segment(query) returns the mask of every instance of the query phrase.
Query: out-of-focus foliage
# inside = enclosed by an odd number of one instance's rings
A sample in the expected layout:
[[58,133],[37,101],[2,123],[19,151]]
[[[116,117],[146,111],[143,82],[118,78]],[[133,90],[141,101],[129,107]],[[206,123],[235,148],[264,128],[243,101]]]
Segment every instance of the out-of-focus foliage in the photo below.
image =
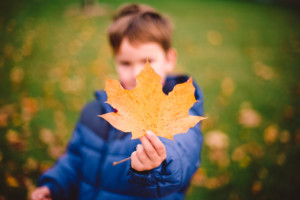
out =
[[[300,189],[299,159],[300,155],[300,100],[300,28],[298,10],[292,0],[290,6],[280,1],[160,1],[143,1],[166,13],[173,19],[175,26],[174,45],[179,55],[177,71],[190,74],[201,85],[205,95],[205,108],[208,119],[203,122],[203,130],[205,138],[201,167],[195,175],[187,199],[292,199]],[[33,0],[29,1],[1,1],[0,12],[0,199],[26,199],[36,184],[40,174],[52,165],[63,152],[83,105],[93,98],[92,91],[103,87],[105,76],[116,78],[113,66],[113,60],[106,38],[106,31],[112,12],[125,1],[93,1],[91,6],[80,7],[83,1],[56,1]]]

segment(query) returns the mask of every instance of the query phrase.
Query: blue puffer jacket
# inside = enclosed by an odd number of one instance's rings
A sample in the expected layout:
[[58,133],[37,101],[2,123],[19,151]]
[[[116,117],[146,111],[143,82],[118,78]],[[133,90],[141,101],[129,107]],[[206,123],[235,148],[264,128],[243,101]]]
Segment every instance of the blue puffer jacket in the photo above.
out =
[[[179,134],[174,136],[174,141],[164,138],[160,138],[166,147],[167,157],[165,161],[158,167],[150,171],[138,172],[130,168],[130,161],[113,166],[112,162],[121,160],[130,156],[140,142],[138,139],[131,140],[131,134],[121,132],[117,130],[97,115],[109,112],[113,112],[113,108],[105,103],[107,97],[105,91],[96,92],[96,100],[88,104],[83,110],[70,141],[66,152],[57,162],[53,167],[43,174],[39,181],[39,186],[45,185],[49,187],[53,199],[61,199],[65,200],[69,199],[94,200],[107,199],[111,200],[154,199],[184,199],[184,194],[188,186],[192,176],[199,166],[202,143],[202,136],[199,123],[185,134]],[[190,115],[203,115],[203,96],[199,87],[194,84],[196,89],[195,94],[196,99],[198,100],[190,110]],[[166,94],[171,91],[176,84],[186,82],[189,77],[181,76],[168,77],[164,86],[163,90]]]

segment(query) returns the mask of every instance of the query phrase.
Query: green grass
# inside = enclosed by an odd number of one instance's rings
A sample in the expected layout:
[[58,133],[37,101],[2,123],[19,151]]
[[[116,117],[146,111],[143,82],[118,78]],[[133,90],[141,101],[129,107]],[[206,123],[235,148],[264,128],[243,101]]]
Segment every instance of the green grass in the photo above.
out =
[[[176,73],[190,74],[202,87],[205,97],[205,115],[209,117],[203,124],[205,143],[203,148],[201,169],[195,174],[187,199],[292,199],[299,191],[299,178],[300,131],[299,123],[300,67],[300,31],[298,10],[294,6],[246,1],[136,1],[148,3],[174,20],[175,29],[173,43],[178,53],[178,61]],[[39,175],[55,161],[65,147],[84,104],[93,98],[93,91],[104,88],[104,76],[116,77],[112,58],[106,37],[106,30],[113,12],[117,7],[127,1],[100,1],[101,16],[89,17],[77,11],[80,1],[51,1],[33,0],[24,2],[2,2],[0,8],[0,186],[0,199],[25,199],[36,183]],[[206,140],[215,135],[216,139],[211,144]],[[242,114],[247,121],[241,121]]]

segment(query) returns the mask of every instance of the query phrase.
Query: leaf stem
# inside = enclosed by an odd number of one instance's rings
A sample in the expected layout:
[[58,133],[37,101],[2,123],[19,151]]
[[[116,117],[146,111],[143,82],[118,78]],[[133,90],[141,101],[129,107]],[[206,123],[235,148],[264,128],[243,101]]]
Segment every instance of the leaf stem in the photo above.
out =
[[131,157],[127,157],[129,158],[126,158],[122,160],[115,162],[113,162],[113,166],[115,166],[116,165],[124,162],[131,159]]

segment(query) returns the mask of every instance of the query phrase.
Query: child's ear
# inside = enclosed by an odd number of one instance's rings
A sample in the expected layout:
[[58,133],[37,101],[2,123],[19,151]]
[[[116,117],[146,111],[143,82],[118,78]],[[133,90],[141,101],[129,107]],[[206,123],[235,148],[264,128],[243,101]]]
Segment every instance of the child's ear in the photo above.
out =
[[176,49],[172,48],[171,48],[167,51],[167,55],[168,65],[166,69],[166,72],[169,73],[173,72],[174,71],[177,60],[177,53]]

